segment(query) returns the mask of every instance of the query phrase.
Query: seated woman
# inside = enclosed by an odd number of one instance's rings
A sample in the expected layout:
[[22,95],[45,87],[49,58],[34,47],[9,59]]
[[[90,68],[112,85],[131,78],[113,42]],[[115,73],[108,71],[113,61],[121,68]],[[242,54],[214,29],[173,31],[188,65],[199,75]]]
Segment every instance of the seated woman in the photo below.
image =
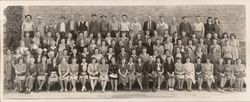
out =
[[204,79],[204,81],[208,82],[207,83],[209,93],[210,92],[212,91],[211,86],[212,82],[214,82],[214,80],[215,80],[213,75],[214,71],[214,67],[213,64],[210,63],[210,59],[206,59],[206,64],[205,62],[202,66],[202,71]]
[[[219,89],[218,90],[219,92],[223,92],[224,90],[223,91],[225,76],[224,74],[225,68],[223,61],[223,58],[219,58],[219,59],[218,63],[214,65],[215,69],[214,68],[215,72],[215,87]],[[220,88],[216,87],[219,85],[217,84],[220,84]]]
[[128,76],[129,90],[131,90],[135,80],[135,66],[133,57],[131,57],[130,56],[129,61],[126,66],[126,68],[128,72],[127,76]]
[[121,64],[118,65],[119,70],[118,68],[119,78],[119,83],[122,83],[124,91],[126,89],[127,89],[128,78],[127,73],[128,75],[128,72],[125,66],[126,66],[126,59],[124,58],[122,59],[121,60]]
[[202,68],[201,59],[199,56],[196,60],[195,67],[195,77],[197,81],[199,91],[201,91],[202,88],[203,78]]
[[190,62],[192,60],[188,57],[187,59],[186,57],[186,63],[183,65],[184,69],[183,68],[185,75],[184,73],[187,84],[187,87],[188,91],[192,91],[192,83],[196,84],[195,83],[195,73],[194,64]]
[[89,81],[90,79],[91,91],[89,91],[93,93],[95,89],[96,83],[97,85],[97,81],[99,77],[99,75],[98,64],[96,58],[92,58],[92,63],[89,64],[88,67]]
[[61,88],[60,92],[64,91],[67,92],[67,86],[69,79],[69,73],[70,67],[66,59],[67,58],[63,58],[61,61],[61,62],[58,66],[59,80]]
[[241,59],[237,59],[236,61],[235,70],[235,74],[234,72],[237,81],[236,82],[238,83],[236,83],[238,87],[238,91],[243,92],[244,90],[243,89],[243,85],[245,81],[245,79],[244,79],[246,76],[246,69],[245,65],[241,64]]
[[30,93],[33,88],[33,86],[35,79],[37,75],[37,71],[35,61],[34,57],[33,59],[32,57],[29,64],[27,64],[26,82],[25,80],[26,92],[29,93]]
[[231,61],[230,59],[227,60],[227,64],[225,64],[225,73],[224,71],[225,78],[223,84],[223,88],[228,80],[230,83],[229,91],[233,91],[233,85],[235,80],[234,71],[234,67],[235,66],[231,65]]
[[170,88],[167,90],[171,91],[174,91],[175,79],[174,70],[175,72],[174,64],[171,56],[167,56],[166,60],[167,58],[167,60],[164,65],[164,71],[166,83],[166,88]]
[[136,79],[138,83],[141,90],[142,92],[143,90],[142,83],[142,79],[143,65],[144,65],[141,58],[139,56],[137,59],[137,63],[135,65],[135,73]]
[[95,58],[97,63],[100,61],[103,56],[103,55],[99,53],[99,49],[95,48],[97,49],[94,49],[94,53],[93,54],[91,57]]
[[49,63],[48,66],[48,73],[49,75],[48,80],[48,84],[47,91],[49,91],[51,86],[55,84],[57,81],[58,83],[58,69],[57,62],[56,58],[53,58],[52,63]]
[[118,64],[116,62],[115,57],[111,57],[110,61],[111,59],[111,63],[109,65],[109,72],[108,70],[109,74],[109,77],[111,85],[111,90],[117,91],[118,77]]
[[15,63],[13,61],[12,66],[14,67],[16,76],[15,77],[15,81],[17,82],[18,86],[19,92],[23,92],[24,85],[23,87],[25,80],[26,68],[26,64],[24,63],[22,58],[19,59],[17,64],[13,64]]
[[81,91],[86,91],[86,86],[85,85],[88,78],[87,67],[88,69],[88,63],[86,62],[86,58],[84,57],[82,58],[81,69],[82,67],[81,73],[79,77],[80,81],[81,81],[82,87]]
[[156,71],[157,75],[157,83],[158,87],[157,85],[157,91],[161,89],[160,88],[161,84],[164,79],[163,72],[164,72],[164,68],[162,62],[161,57],[156,57],[156,65],[154,69]]
[[177,61],[175,64],[175,75],[177,80],[178,86],[178,90],[182,90],[183,89],[184,77],[185,79],[184,72],[184,68],[182,63],[181,62],[181,58],[176,57],[178,58],[176,59]]
[[78,74],[79,66],[76,62],[77,62],[77,59],[75,58],[72,59],[72,64],[68,65],[70,66],[70,80],[72,84],[73,88],[73,89],[71,90],[75,92],[76,90],[76,82],[78,78]]
[[106,84],[107,86],[107,81],[109,80],[108,76],[108,72],[109,68],[108,64],[106,64],[106,60],[107,59],[103,58],[102,57],[101,62],[98,66],[99,71],[100,75],[99,79],[102,87],[102,93],[105,92]]
[[39,91],[37,92],[41,91],[44,84],[47,78],[48,73],[47,72],[47,65],[46,60],[47,62],[46,56],[43,56],[42,58],[42,62],[37,65],[37,75],[38,73],[37,79],[39,87],[37,91]]

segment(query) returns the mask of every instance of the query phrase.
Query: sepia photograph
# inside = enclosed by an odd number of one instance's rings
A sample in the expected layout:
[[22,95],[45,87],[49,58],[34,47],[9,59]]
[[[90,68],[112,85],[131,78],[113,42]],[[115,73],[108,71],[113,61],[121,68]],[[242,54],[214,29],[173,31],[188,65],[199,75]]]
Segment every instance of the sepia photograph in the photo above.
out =
[[0,35],[1,55],[1,101],[5,102],[30,101],[52,101],[56,100],[69,101],[103,101],[107,100],[118,101],[136,101],[140,100],[151,101],[155,99],[159,101],[250,101],[249,96],[249,88],[247,80],[248,73],[247,54],[247,27],[247,12],[248,5],[241,2],[235,4],[226,2],[201,4],[184,3],[183,4],[176,2],[172,5],[165,0],[158,2],[153,0],[151,5],[148,0],[144,5],[142,1],[134,2],[129,0],[128,3],[120,2],[112,4],[113,0],[107,0],[111,3],[93,2],[89,1],[84,4],[84,2],[72,0],[75,3],[57,0],[47,5],[43,2],[28,1],[27,4],[19,1],[15,5],[10,1],[2,2],[1,7],[1,31]]

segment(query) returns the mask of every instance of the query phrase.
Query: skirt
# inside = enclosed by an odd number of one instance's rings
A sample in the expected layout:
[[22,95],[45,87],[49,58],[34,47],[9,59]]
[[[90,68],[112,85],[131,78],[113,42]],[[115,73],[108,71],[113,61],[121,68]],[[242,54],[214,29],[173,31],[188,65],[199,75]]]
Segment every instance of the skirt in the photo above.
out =
[[126,75],[128,76],[128,80],[130,81],[134,81],[136,77],[134,76],[136,75],[130,74]]
[[89,75],[89,79],[92,80],[98,80],[99,79],[98,75],[93,75],[95,76]]
[[49,77],[48,80],[48,82],[57,82],[58,80],[58,75],[57,74],[52,72]]
[[64,77],[63,76],[59,77],[59,80],[66,81],[70,80],[69,79],[69,76],[68,75]]
[[99,80],[102,81],[108,81],[109,79],[108,75],[100,75]]
[[16,76],[15,80],[16,78],[16,81],[25,81],[25,76]]
[[119,80],[118,78],[119,82],[120,83],[128,83],[128,76],[122,77],[124,76],[119,76]]
[[203,78],[203,74],[199,73],[201,74],[196,74],[195,77],[196,79],[201,78]]
[[118,79],[118,75],[117,74],[113,74],[113,73],[109,75],[110,79]]
[[185,79],[185,76],[183,75],[176,75],[176,79],[178,80],[179,79]]
[[194,75],[186,74],[185,77],[186,80],[191,79],[194,84],[195,84],[195,76]]
[[228,80],[234,80],[235,78],[235,76],[233,75],[227,75],[224,77]]
[[79,78],[81,80],[87,79],[85,80],[89,79],[88,76],[88,75],[80,75]]
[[77,80],[78,78],[78,76],[74,75],[70,75],[69,78],[71,80]]
[[45,81],[46,80],[46,76],[45,75],[41,75],[37,77],[37,80],[41,81]]
[[206,75],[205,73],[204,77],[204,81],[211,80],[213,81],[211,82],[215,82],[214,76],[212,75]]

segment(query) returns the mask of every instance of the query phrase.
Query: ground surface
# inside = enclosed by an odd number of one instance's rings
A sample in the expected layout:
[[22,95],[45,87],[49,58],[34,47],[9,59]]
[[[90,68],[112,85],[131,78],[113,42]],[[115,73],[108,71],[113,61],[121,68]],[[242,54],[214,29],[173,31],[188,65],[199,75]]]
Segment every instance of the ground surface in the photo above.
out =
[[148,101],[152,99],[153,98],[157,100],[158,99],[165,99],[170,101],[185,100],[194,100],[198,101],[205,100],[211,101],[220,100],[237,101],[242,100],[240,101],[245,101],[250,99],[249,94],[246,93],[248,92],[230,92],[226,91],[223,93],[214,90],[213,92],[201,91],[193,90],[192,92],[184,91],[180,91],[170,92],[166,90],[160,90],[162,91],[154,92],[150,92],[130,91],[131,92],[125,91],[120,91],[116,92],[108,91],[104,93],[102,93],[98,91],[94,93],[84,92],[61,92],[55,91],[45,92],[41,92],[37,93],[33,92],[29,94],[20,93],[12,91],[5,92],[4,97],[4,99],[12,101],[21,100],[35,100],[46,99],[44,100],[50,99],[52,100],[60,98],[65,100],[70,99],[70,100],[75,99],[89,99],[87,100],[94,99],[121,99],[145,99]]

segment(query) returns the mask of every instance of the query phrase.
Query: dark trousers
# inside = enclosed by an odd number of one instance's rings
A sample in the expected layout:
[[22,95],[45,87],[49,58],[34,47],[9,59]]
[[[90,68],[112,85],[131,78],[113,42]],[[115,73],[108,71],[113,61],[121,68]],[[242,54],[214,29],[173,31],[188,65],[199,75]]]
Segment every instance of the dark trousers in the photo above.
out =
[[101,31],[100,34],[101,32],[101,37],[104,38],[106,38],[108,31]]
[[111,37],[114,38],[117,36],[115,35],[119,32],[116,30],[112,30],[111,33]]
[[59,32],[61,40],[62,39],[66,39],[66,32]]
[[152,89],[155,90],[157,82],[157,78],[158,77],[154,78],[148,75],[143,75],[142,81],[143,89],[147,90],[148,92],[149,88],[149,84],[150,80],[149,82],[150,79],[154,81],[153,82]]

